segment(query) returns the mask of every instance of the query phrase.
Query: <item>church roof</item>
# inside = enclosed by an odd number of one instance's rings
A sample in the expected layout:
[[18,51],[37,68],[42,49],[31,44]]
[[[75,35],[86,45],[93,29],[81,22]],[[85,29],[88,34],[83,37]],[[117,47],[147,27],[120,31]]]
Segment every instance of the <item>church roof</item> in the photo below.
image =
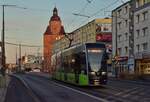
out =
[[53,15],[50,20],[51,21],[61,21],[60,17],[57,15]]
[[51,33],[50,27],[48,25],[47,28],[44,34],[45,35],[50,35]]
[[[50,20],[50,22],[53,21],[60,21],[61,23],[61,20],[59,16],[58,17],[58,12],[56,6],[53,10],[53,15]],[[47,28],[44,34],[45,35],[51,35],[52,34],[51,30],[49,26],[47,26]],[[65,32],[64,28],[65,27],[61,26],[61,30],[60,30],[59,34],[63,35]]]
[[58,15],[58,11],[56,7],[53,9],[53,15],[50,20],[51,21],[61,21],[60,17]]

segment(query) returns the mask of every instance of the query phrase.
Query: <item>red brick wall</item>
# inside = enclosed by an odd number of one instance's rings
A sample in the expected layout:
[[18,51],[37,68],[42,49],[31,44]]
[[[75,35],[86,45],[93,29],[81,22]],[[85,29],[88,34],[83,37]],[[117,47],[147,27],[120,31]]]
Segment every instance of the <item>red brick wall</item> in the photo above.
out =
[[55,41],[57,36],[58,37],[63,35],[44,35],[44,66],[42,67],[44,67],[43,71],[46,72],[51,72],[51,62],[52,50],[53,44]]

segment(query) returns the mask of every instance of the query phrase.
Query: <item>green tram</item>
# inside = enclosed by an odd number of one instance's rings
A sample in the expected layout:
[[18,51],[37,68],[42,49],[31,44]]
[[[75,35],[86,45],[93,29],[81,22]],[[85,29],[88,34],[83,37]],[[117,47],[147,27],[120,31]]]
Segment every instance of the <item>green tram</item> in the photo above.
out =
[[53,72],[52,78],[69,83],[82,86],[95,86],[105,84],[107,83],[107,62],[108,56],[107,56],[105,44],[99,43],[85,43],[85,44],[74,46],[59,52],[54,54],[51,58],[51,63],[53,70],[54,68],[54,74]]

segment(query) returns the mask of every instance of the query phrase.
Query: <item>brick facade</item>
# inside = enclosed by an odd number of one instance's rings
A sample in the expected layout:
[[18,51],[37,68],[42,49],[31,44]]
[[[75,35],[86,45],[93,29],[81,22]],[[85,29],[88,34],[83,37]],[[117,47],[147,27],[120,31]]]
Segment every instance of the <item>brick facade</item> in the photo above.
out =
[[62,25],[61,26],[61,21],[60,17],[59,17],[57,12],[57,8],[55,7],[53,11],[53,15],[50,20],[49,23],[48,27],[47,28],[45,34],[44,32],[43,42],[44,40],[43,44],[44,42],[44,50],[43,48],[44,55],[43,70],[45,72],[51,72],[51,62],[52,50],[53,44],[56,40],[56,38],[58,38],[62,37],[64,33],[64,29]]

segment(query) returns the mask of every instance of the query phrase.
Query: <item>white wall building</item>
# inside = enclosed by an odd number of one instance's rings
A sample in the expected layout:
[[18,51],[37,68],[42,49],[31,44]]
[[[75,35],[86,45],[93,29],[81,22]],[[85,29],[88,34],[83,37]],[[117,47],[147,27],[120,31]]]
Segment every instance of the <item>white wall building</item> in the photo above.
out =
[[150,74],[150,0],[149,1],[147,0],[135,0],[135,4],[134,19],[134,48],[136,50],[134,50],[136,62],[137,72],[139,74]]
[[[126,72],[130,73],[130,70],[131,72],[135,72],[139,75],[140,74],[141,75],[150,74],[150,0],[130,0],[112,11],[112,16],[113,16],[112,21],[112,25],[113,45],[113,55],[118,62],[117,65],[119,66],[118,71],[121,72]],[[133,63],[132,70],[130,67],[131,62]],[[133,60],[131,61],[131,58],[135,60]]]
[[41,69],[42,68],[42,64],[43,58],[42,56],[28,55],[25,55],[24,57],[24,61],[23,59],[22,63],[25,69],[26,68],[31,68],[32,69],[37,68]]
[[129,50],[130,46],[129,42],[130,28],[130,21],[129,23],[130,19],[129,20],[130,16],[130,2],[128,2],[120,6],[112,11],[112,43],[113,53],[113,57],[118,56],[119,64],[118,63],[119,69],[118,67],[117,72],[124,72],[128,70],[127,63],[128,60],[127,60],[129,56]]

